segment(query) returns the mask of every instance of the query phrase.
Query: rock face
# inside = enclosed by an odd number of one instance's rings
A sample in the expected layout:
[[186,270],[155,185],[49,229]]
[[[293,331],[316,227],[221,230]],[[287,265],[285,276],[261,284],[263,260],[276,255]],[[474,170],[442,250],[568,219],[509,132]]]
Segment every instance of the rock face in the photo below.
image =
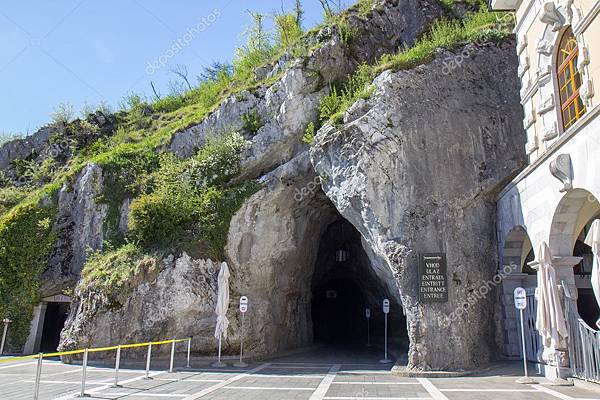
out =
[[[326,177],[323,186],[326,194],[343,216],[359,230],[375,256],[382,260],[393,273],[406,311],[410,343],[409,368],[429,370],[436,369],[447,370],[470,369],[491,360],[493,345],[493,287],[480,299],[468,301],[470,295],[480,290],[493,275],[496,268],[494,195],[510,177],[524,165],[522,115],[517,96],[516,65],[513,42],[509,41],[497,46],[492,44],[480,46],[460,68],[448,69],[443,61],[454,54],[442,53],[432,62],[409,71],[385,72],[375,80],[376,92],[370,100],[358,102],[346,115],[344,125],[338,128],[326,126],[321,129],[311,150],[312,161],[319,175]],[[418,292],[418,253],[447,252],[449,299],[447,303],[421,304]]]
[[[129,292],[122,293],[117,299],[107,297],[103,292],[90,289],[76,293],[76,301],[71,305],[74,311],[70,315],[62,335],[61,349],[81,348],[81,346],[107,346],[127,342],[132,343],[145,341],[149,338],[182,338],[180,332],[188,332],[196,337],[195,344],[197,348],[214,347],[212,337],[215,322],[214,311],[217,286],[218,263],[207,260],[193,260],[185,253],[175,261],[172,255],[161,261],[162,265],[161,271],[156,276],[148,273],[148,266],[140,265],[141,274],[129,285],[134,288]],[[145,263],[154,263],[153,259]]]
[[80,173],[72,186],[65,184],[60,191],[58,203],[58,214],[54,229],[58,232],[58,240],[51,255],[48,268],[42,278],[41,295],[46,296],[58,294],[67,287],[77,282],[87,258],[88,252],[102,249],[104,237],[103,228],[103,223],[108,211],[108,205],[98,203],[97,197],[103,193],[103,175],[102,170],[98,165],[88,164]]
[[[257,178],[291,159],[306,147],[301,140],[307,125],[318,120],[320,99],[328,93],[330,84],[344,80],[361,63],[373,61],[382,54],[393,52],[404,45],[412,45],[414,41],[428,26],[435,19],[443,15],[443,10],[437,2],[430,0],[380,0],[367,18],[359,17],[356,10],[350,12],[347,29],[353,36],[344,40],[339,29],[325,28],[317,34],[306,38],[308,48],[318,43],[318,48],[307,57],[291,61],[291,66],[284,71],[280,79],[270,86],[263,86],[251,92],[245,91],[229,98],[201,123],[175,134],[168,149],[181,157],[189,157],[212,136],[233,131],[244,131],[243,116],[252,113],[258,117],[262,125],[258,131],[253,133],[252,142],[244,161],[244,172],[240,178]],[[276,62],[272,71],[265,73],[271,76],[281,69],[281,63]],[[286,60],[290,57],[286,54],[282,60]]]

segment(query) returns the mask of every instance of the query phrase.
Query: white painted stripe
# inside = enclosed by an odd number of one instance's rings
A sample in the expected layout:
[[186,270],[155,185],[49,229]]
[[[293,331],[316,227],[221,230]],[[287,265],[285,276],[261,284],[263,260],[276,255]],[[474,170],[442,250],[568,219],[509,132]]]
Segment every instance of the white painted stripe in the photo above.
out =
[[246,386],[225,386],[220,389],[235,390],[273,390],[294,391],[314,391],[316,388],[298,387],[266,387]]
[[157,378],[152,379],[155,381],[180,382],[190,382],[211,383],[216,383],[223,382],[226,380],[212,379],[193,379],[187,378],[175,379]]
[[433,400],[450,400],[444,395],[443,395],[441,391],[433,385],[429,379],[425,378],[417,378],[417,380],[431,396]]
[[555,391],[549,388],[545,387],[541,385],[532,385],[533,388],[537,389],[537,390],[548,394],[560,399],[565,400],[574,400],[574,398],[565,394]]
[[340,371],[337,375],[354,374],[368,375],[373,374],[384,374],[388,375],[390,374],[390,370],[379,370],[381,371],[373,370],[355,370],[353,371]]
[[352,381],[335,381],[331,384],[338,385],[336,384],[351,385],[420,385],[420,383],[418,382],[374,382]]
[[137,393],[128,393],[124,392],[120,393],[115,392],[111,392],[104,395],[106,395],[115,396],[110,398],[129,397],[158,397],[181,398],[187,396],[184,394],[172,394],[150,393],[141,392]]
[[229,384],[244,378],[252,375],[252,374],[270,366],[270,364],[266,363],[259,366],[244,373],[235,376],[225,381],[219,383],[208,388],[202,390],[189,396],[184,398],[184,400],[194,400],[202,397],[224,387]]
[[15,364],[8,365],[4,366],[0,366],[0,370],[14,368],[30,365],[37,365],[37,361],[33,361],[35,362],[30,362]]
[[[40,383],[45,384],[68,384],[81,386],[81,381],[54,381],[40,380]],[[112,382],[106,381],[86,381],[86,385],[105,385],[110,383]],[[21,381],[24,383],[35,383],[35,380],[24,380],[26,381]]]
[[303,375],[291,374],[254,374],[253,373],[252,378],[262,378],[260,379],[269,378],[274,378],[278,379],[285,378],[290,378],[297,379],[295,378],[306,379],[320,380],[326,375],[320,374]]
[[317,388],[313,393],[309,399],[310,400],[323,400],[328,391],[330,386],[335,379],[336,375],[342,365],[337,364],[332,366],[329,370],[328,374],[322,380]]
[[[125,385],[133,382],[142,380],[145,378],[145,374],[141,374],[140,376],[121,381],[119,381],[119,385]],[[92,394],[100,392],[111,387],[111,383],[106,385],[102,386],[88,390],[86,390],[86,394]],[[78,397],[81,391],[77,391],[54,399],[55,400],[66,400]],[[167,373],[167,371],[156,371],[149,374],[151,378],[155,376],[160,374]],[[131,395],[133,394],[128,394]]]
[[431,400],[431,398],[427,397],[414,397],[408,398],[410,397],[325,397],[324,400]]
[[534,389],[441,389],[441,392],[538,392],[538,390]]

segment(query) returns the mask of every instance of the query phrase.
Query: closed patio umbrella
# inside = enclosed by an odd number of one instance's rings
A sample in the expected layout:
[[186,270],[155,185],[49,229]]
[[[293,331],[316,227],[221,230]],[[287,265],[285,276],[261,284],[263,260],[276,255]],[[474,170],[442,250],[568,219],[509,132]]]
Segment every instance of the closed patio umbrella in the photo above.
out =
[[218,285],[217,302],[215,310],[217,317],[215,332],[215,336],[218,340],[218,362],[213,366],[221,367],[226,365],[221,362],[221,343],[223,338],[227,339],[229,321],[226,315],[229,307],[229,282],[230,272],[227,263],[223,262],[221,265],[220,271],[218,277]]
[[[584,242],[592,248],[593,256],[594,254],[591,278],[591,284],[598,304],[600,305],[600,220],[597,219],[593,222]],[[596,320],[596,324],[600,329],[600,319]]]
[[558,347],[560,338],[566,338],[568,334],[565,318],[559,295],[557,283],[556,271],[552,264],[552,257],[548,245],[544,242],[542,242],[539,249],[539,271],[537,275],[538,282],[538,299],[536,324],[536,328],[543,339],[545,347],[555,349]]

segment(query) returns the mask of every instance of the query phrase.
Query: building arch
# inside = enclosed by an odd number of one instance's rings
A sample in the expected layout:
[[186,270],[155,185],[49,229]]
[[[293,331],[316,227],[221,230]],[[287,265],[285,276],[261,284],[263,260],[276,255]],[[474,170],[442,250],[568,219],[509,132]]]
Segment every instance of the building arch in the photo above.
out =
[[509,266],[511,267],[512,273],[525,273],[529,275],[535,274],[535,271],[530,268],[527,263],[535,259],[535,252],[534,252],[531,240],[527,232],[526,228],[520,225],[516,225],[509,231],[504,241],[503,256],[504,267]]
[[564,195],[558,204],[552,219],[549,238],[549,246],[553,255],[558,256],[570,256],[572,252],[580,233],[592,217],[600,212],[600,204],[596,196],[586,189],[579,188],[570,191]]

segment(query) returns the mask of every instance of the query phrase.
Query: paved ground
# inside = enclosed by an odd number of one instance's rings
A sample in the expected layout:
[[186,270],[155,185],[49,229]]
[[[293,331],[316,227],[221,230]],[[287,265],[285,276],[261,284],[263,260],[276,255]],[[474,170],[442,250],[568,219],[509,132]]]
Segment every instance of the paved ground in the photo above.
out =
[[[366,351],[362,353],[328,350],[321,350],[300,356],[292,356],[254,364],[243,370],[233,368],[215,369],[211,367],[190,369],[176,368],[176,372],[170,373],[160,370],[151,370],[151,380],[144,380],[144,371],[137,369],[125,369],[120,372],[120,387],[111,387],[114,381],[114,370],[100,367],[88,367],[86,393],[93,399],[107,399],[164,400],[175,399],[190,400],[194,399],[295,400],[350,400],[359,399],[384,400],[402,400],[421,399],[444,400],[467,399],[477,400],[600,399],[599,394],[576,387],[554,387],[541,380],[539,385],[522,386],[513,382],[520,372],[518,363],[499,365],[477,377],[455,378],[407,378],[392,376],[389,372],[391,365],[377,363],[381,355],[374,351]],[[79,395],[81,384],[81,365],[64,365],[56,361],[44,361],[39,399],[71,399]],[[0,399],[32,399],[36,366],[36,362],[29,361],[9,364],[0,364]]]

